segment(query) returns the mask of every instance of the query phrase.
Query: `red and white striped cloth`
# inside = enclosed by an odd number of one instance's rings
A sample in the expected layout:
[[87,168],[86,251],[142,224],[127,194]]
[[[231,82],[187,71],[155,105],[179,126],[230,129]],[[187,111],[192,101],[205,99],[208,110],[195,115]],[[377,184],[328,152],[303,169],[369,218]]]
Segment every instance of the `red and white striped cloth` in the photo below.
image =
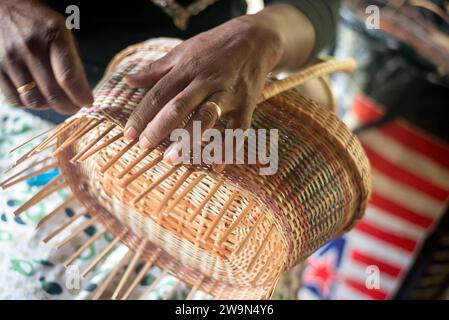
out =
[[[373,193],[364,218],[357,224],[355,228],[343,237],[345,245],[334,246],[332,251],[328,248],[332,242],[309,258],[303,278],[304,286],[299,293],[299,299],[387,299],[392,298],[415,259],[426,237],[439,221],[449,200],[449,145],[423,132],[400,118],[384,125],[362,132],[359,137],[371,162],[373,173]],[[359,96],[355,100],[354,106],[344,120],[352,128],[377,119],[382,115],[381,108],[368,98]],[[372,289],[365,284],[371,273],[367,266],[376,266],[380,272],[379,287]],[[340,256],[339,260],[330,261],[329,255]],[[322,288],[332,288],[323,293]]]

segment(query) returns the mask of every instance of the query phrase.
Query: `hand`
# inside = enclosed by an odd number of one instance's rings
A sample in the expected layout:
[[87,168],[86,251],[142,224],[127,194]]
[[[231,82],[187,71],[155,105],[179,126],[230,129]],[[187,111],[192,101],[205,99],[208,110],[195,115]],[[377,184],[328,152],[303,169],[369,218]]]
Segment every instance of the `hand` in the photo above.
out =
[[[151,148],[156,146],[176,128],[193,112],[193,116],[185,128],[190,131],[190,147],[201,142],[192,140],[192,121],[200,121],[202,131],[213,127],[220,113],[227,117],[229,129],[246,129],[250,127],[253,112],[264,86],[267,74],[276,67],[294,68],[303,65],[309,57],[315,44],[315,31],[311,23],[305,15],[294,7],[287,4],[280,4],[267,7],[257,14],[239,17],[188,40],[179,45],[161,59],[152,63],[138,74],[128,76],[125,80],[131,87],[148,87],[149,91],[131,115],[124,129],[124,136],[131,140],[138,138],[140,147]],[[179,150],[184,149],[180,142],[175,142],[165,152],[164,158],[172,162],[178,159]]]
[[[7,99],[13,105],[31,108],[44,108],[51,107],[62,114],[70,114],[76,112],[80,107],[93,103],[93,98],[77,50],[75,42],[71,33],[65,26],[65,21],[64,17],[35,0],[1,0],[0,5],[0,88]],[[27,84],[31,84],[25,92],[19,93],[17,89]]]
[[[216,103],[221,109],[221,113],[226,116],[230,127],[246,129],[250,127],[253,112],[266,80],[266,76],[278,63],[282,55],[282,45],[277,34],[262,24],[253,20],[252,16],[244,16],[230,21],[218,27],[187,40],[176,47],[164,57],[152,63],[138,74],[126,76],[125,82],[132,87],[149,87],[147,94],[131,115],[125,127],[124,136],[131,140],[139,137],[140,148],[151,148],[157,145],[182,123],[189,114],[195,112],[187,127],[191,131],[192,120],[201,121],[202,131],[213,127],[218,117],[218,112],[208,101]],[[178,157],[176,143],[164,157],[171,162]]]

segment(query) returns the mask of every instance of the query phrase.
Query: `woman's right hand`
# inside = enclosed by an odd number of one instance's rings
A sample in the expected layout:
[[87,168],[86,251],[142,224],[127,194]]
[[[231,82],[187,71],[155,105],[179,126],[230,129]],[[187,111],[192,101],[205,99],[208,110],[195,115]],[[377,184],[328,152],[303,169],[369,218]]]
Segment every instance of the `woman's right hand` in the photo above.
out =
[[[93,98],[78,52],[74,38],[70,31],[66,28],[64,16],[52,10],[37,0],[1,0],[0,5],[0,89],[11,104],[35,109],[50,107],[63,114],[71,114],[76,112],[79,108],[92,103]],[[21,87],[26,90],[16,90]]]

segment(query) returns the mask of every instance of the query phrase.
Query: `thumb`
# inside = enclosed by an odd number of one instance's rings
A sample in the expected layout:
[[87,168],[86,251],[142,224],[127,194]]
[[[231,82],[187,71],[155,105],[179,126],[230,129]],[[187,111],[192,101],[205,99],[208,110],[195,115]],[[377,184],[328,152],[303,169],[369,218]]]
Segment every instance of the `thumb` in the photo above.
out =
[[56,80],[60,86],[74,104],[80,107],[92,104],[94,99],[80,58],[78,52],[75,41],[70,32],[63,32],[50,44],[50,60],[52,69]]

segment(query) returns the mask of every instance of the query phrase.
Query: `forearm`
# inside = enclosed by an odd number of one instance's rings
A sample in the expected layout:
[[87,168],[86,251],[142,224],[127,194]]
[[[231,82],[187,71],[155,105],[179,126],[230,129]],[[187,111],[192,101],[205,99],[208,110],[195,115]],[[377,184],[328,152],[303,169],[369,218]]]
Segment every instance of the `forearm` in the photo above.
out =
[[338,11],[341,0],[265,0],[266,8],[257,14],[244,16],[242,19],[247,20],[256,25],[267,34],[266,41],[274,42],[269,39],[278,38],[277,43],[280,47],[281,52],[279,62],[276,68],[293,68],[301,66],[315,58],[318,53],[326,46],[330,44],[334,36],[336,25],[338,18]]
[[299,67],[306,63],[312,53],[315,46],[315,31],[309,19],[301,12],[293,6],[289,4],[277,4],[268,7],[256,14],[242,17],[242,19],[246,20],[260,28],[267,34],[267,39],[273,43],[272,45],[278,47],[278,61],[276,65],[276,69],[289,69]]

